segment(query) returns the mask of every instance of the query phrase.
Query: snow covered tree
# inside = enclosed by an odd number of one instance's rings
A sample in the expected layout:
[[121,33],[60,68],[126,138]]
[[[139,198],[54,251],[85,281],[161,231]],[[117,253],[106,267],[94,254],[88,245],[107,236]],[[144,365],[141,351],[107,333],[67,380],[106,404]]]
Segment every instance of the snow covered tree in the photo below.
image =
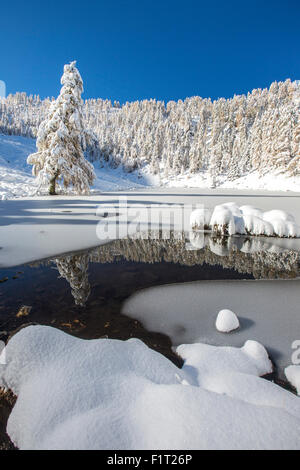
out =
[[33,166],[32,173],[37,176],[41,187],[47,185],[49,189],[49,195],[56,195],[56,183],[62,184],[66,188],[72,185],[76,192],[85,194],[89,193],[89,187],[93,183],[95,176],[92,164],[85,159],[84,152],[90,144],[93,137],[92,133],[84,129],[82,110],[82,102],[81,95],[83,91],[83,83],[79,72],[76,67],[76,61],[64,65],[64,72],[61,79],[62,88],[58,97],[50,106],[48,114],[46,118],[40,125],[37,135],[37,152],[28,156],[27,162]]

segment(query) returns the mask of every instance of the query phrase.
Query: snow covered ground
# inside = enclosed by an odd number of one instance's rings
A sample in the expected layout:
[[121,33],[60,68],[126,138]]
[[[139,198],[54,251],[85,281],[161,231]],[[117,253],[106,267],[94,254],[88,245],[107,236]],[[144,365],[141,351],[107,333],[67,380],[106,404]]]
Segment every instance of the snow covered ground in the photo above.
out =
[[[277,367],[279,375],[284,379],[284,368],[292,363],[293,346],[294,341],[299,340],[300,324],[299,308],[300,298],[300,279],[284,281],[278,280],[267,281],[263,280],[255,281],[250,280],[234,281],[202,281],[164,286],[159,286],[140,291],[125,301],[121,312],[142,322],[146,329],[150,331],[158,331],[169,336],[174,345],[200,342],[222,346],[230,345],[239,347],[249,338],[259,341],[266,347]],[[236,313],[239,319],[240,325],[239,329],[229,334],[218,332],[215,327],[217,315],[221,309],[229,309]]]
[[[35,140],[18,136],[9,136],[0,134],[0,198],[5,197],[10,198],[31,196],[35,194],[37,190],[35,179],[31,176],[31,166],[26,163],[27,156],[35,151]],[[119,190],[144,189],[148,187],[185,188],[211,188],[211,179],[209,175],[201,172],[194,175],[187,173],[177,176],[160,177],[151,175],[149,166],[140,172],[126,173],[120,168],[114,170],[108,167],[100,168],[97,162],[94,164],[97,178],[91,192],[96,193],[103,191],[115,191]],[[218,188],[246,189],[257,190],[259,189],[273,191],[300,191],[300,177],[287,178],[281,175],[268,174],[262,177],[255,172],[234,181],[228,181],[224,178],[220,177],[218,180]]]
[[18,397],[8,421],[7,431],[14,443],[21,449],[249,449],[299,449],[300,415],[300,402],[298,397],[259,376],[271,371],[272,367],[264,347],[255,341],[247,341],[242,348],[221,348],[200,344],[182,345],[176,350],[185,362],[182,370],[137,339],[125,341],[102,339],[86,341],[73,337],[51,327],[39,326],[29,326],[12,337],[6,349],[6,365],[0,365],[0,385],[10,388]]

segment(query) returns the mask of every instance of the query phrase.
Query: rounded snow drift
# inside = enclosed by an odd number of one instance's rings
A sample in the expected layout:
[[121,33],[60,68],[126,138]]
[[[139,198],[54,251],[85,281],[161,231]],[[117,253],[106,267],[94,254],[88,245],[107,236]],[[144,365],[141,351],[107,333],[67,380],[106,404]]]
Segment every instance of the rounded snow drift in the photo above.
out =
[[216,326],[217,330],[221,332],[226,333],[230,332],[239,328],[240,324],[237,316],[235,313],[228,309],[222,309],[218,314],[216,321]]

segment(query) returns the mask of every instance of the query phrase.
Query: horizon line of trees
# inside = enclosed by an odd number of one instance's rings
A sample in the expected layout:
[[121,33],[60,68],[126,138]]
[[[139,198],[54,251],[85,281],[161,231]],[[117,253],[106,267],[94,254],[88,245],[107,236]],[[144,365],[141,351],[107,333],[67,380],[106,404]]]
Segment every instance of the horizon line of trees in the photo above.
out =
[[[99,161],[114,167],[121,165],[127,172],[142,169],[147,165],[152,174],[157,174],[163,177],[185,173],[207,172],[215,183],[221,174],[232,180],[247,174],[252,171],[258,171],[261,175],[271,172],[277,172],[292,176],[300,174],[300,84],[289,79],[283,82],[273,82],[269,89],[255,89],[246,95],[236,95],[230,99],[221,98],[214,101],[196,96],[184,100],[164,102],[153,99],[121,104],[109,100],[95,99],[85,100],[83,104],[83,117],[84,127],[93,131],[98,140],[88,151],[92,162]],[[23,92],[0,99],[0,133],[35,138],[40,124],[44,120],[53,99],[42,100],[37,96],[28,96]]]

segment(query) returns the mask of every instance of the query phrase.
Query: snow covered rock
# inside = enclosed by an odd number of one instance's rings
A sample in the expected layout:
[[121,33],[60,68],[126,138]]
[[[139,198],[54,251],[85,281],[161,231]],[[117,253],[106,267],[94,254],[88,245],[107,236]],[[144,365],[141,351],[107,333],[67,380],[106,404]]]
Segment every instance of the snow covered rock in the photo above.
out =
[[300,228],[297,224],[293,222],[287,221],[286,224],[286,231],[287,235],[285,235],[289,238],[299,238],[300,236]]
[[279,237],[296,238],[300,237],[300,227],[296,223],[294,217],[290,214],[284,211],[280,210],[271,210],[263,214],[263,219],[268,222],[273,226],[274,234]]
[[186,344],[178,346],[176,350],[179,355],[184,359],[183,371],[190,369],[194,382],[200,385],[204,375],[211,375],[235,373],[246,374],[257,376],[261,376],[272,372],[273,368],[266,349],[259,343],[255,341],[249,340],[240,348],[225,346],[214,346],[200,343],[192,344]]
[[285,375],[288,381],[296,388],[297,392],[297,393],[300,397],[300,365],[291,365],[286,368],[285,369]]
[[189,245],[186,244],[186,249],[191,250],[200,250],[204,248],[205,246],[205,238],[203,233],[191,231],[190,233],[189,231]]
[[192,212],[190,216],[190,224],[193,230],[194,229],[209,229],[210,221],[212,213],[211,209],[205,208],[200,208],[202,209],[197,209]]
[[241,217],[242,215],[242,213],[239,207],[236,203],[232,202],[228,202],[220,205],[221,206],[226,208],[230,210],[233,215],[233,216],[237,217]]
[[212,231],[220,235],[232,235],[236,233],[235,228],[235,223],[233,214],[229,208],[222,205],[216,205],[211,218],[210,224]]
[[250,235],[254,235],[259,236],[259,235],[272,236],[274,235],[274,229],[272,224],[255,215],[248,214],[243,216],[243,218],[245,226],[246,233]]
[[209,248],[211,252],[216,254],[218,256],[228,256],[230,251],[230,248],[226,238],[224,237],[217,237],[213,238],[209,238]]
[[222,309],[218,314],[216,321],[216,326],[217,330],[221,332],[226,333],[230,332],[239,328],[239,321],[237,316],[235,313],[228,309]]
[[298,237],[300,236],[300,228],[293,222],[289,221],[285,221],[281,219],[273,219],[271,223],[272,223],[274,231],[275,232],[273,233],[279,237],[284,237],[288,238],[293,237],[293,238]]
[[0,385],[11,389],[18,397],[8,421],[7,431],[15,444],[22,449],[272,449],[299,449],[300,405],[299,399],[289,392],[257,376],[270,372],[272,368],[264,347],[255,342],[248,342],[241,348],[208,346],[204,344],[182,345],[176,349],[185,361],[182,369],[178,369],[173,363],[138,340],[123,341],[106,339],[82,340],[68,335],[59,330],[44,326],[28,326],[11,338],[6,348],[6,365],[0,365]]
[[278,220],[287,221],[295,223],[295,221],[294,217],[290,214],[284,211],[280,210],[272,210],[263,213],[263,219],[272,223],[273,223],[274,220]]

